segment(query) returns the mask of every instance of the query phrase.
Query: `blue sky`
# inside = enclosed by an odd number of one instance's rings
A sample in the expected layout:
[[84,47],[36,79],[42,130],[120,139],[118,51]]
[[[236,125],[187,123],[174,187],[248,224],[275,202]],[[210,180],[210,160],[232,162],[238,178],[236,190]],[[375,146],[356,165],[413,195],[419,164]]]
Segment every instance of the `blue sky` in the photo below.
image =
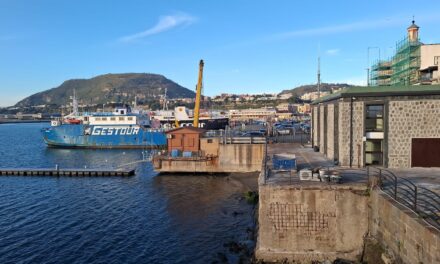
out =
[[[367,47],[380,47],[382,58],[391,55],[396,41],[404,37],[413,15],[420,28],[420,37],[424,43],[440,43],[440,0],[424,1],[422,6],[415,1],[247,1],[243,0],[229,1],[136,1],[44,0],[38,1],[10,0],[0,0],[0,106],[11,105],[31,94],[58,86],[65,80],[75,78],[87,78],[106,73],[145,72],[162,74],[187,88],[194,89],[197,79],[198,59],[205,59],[204,94],[212,95],[224,92],[245,93],[275,92],[316,81],[317,54],[319,45],[322,61],[322,81],[327,82],[346,82],[359,84],[366,83]],[[371,61],[378,58],[378,49],[371,49]]]

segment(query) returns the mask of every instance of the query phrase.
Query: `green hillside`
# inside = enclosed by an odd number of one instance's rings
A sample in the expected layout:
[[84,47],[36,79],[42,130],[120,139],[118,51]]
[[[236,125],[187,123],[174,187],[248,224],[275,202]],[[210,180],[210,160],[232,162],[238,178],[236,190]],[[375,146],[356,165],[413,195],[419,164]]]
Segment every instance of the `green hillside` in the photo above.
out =
[[166,87],[168,98],[190,98],[195,96],[194,92],[158,74],[134,73],[127,73],[125,74],[108,74],[102,75],[89,79],[77,79],[67,80],[59,86],[55,88],[34,94],[18,102],[15,106],[20,107],[26,107],[40,105],[64,105],[69,102],[74,90],[76,91],[77,97],[81,104],[91,104],[116,103],[133,102],[135,95],[141,101],[146,101],[160,98],[164,93]]
[[[293,89],[284,90],[279,94],[286,94],[290,93],[295,97],[299,97],[306,93],[313,92],[317,91],[317,86],[316,84],[312,84],[310,85],[304,85],[293,88]],[[349,84],[327,83],[322,83],[321,86],[321,91],[329,91],[333,89],[344,88],[350,87],[354,86]]]

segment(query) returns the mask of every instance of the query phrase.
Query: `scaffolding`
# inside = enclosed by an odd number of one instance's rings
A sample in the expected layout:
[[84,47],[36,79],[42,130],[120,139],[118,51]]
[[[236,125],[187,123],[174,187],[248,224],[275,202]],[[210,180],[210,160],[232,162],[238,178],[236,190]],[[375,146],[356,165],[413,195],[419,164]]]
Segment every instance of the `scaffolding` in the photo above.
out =
[[420,77],[419,71],[420,67],[420,48],[422,44],[418,39],[411,41],[407,37],[402,40],[396,43],[396,53],[392,59],[392,66],[391,85],[411,85],[419,83]]
[[407,37],[396,43],[396,52],[391,59],[385,60],[378,60],[372,65],[370,77],[370,81],[371,85],[376,86],[403,85],[412,85],[420,83],[420,48],[422,44],[418,39],[412,41]]
[[392,60],[390,59],[388,60],[379,60],[377,61],[373,64],[371,73],[370,80],[371,85],[376,86],[386,86],[391,85],[391,77],[393,73],[392,66]]

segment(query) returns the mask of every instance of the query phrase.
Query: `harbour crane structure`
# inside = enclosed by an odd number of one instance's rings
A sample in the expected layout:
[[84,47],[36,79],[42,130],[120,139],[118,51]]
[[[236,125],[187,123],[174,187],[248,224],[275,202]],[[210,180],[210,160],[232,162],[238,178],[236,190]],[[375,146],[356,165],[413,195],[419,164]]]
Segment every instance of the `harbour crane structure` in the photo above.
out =
[[194,114],[193,127],[199,127],[199,119],[200,109],[201,97],[202,89],[203,83],[202,85],[203,77],[203,70],[204,64],[203,60],[200,60],[199,67],[199,72],[198,81],[196,89],[196,94],[195,103]]

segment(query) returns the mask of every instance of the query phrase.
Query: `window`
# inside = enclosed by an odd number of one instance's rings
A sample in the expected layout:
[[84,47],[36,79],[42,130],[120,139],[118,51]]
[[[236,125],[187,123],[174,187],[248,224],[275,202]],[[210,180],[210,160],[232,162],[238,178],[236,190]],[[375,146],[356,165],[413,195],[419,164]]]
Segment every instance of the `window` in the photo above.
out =
[[208,139],[207,142],[208,143],[213,143],[213,140],[212,139]]
[[119,119],[118,117],[119,121],[124,121],[124,117],[119,117]]
[[127,119],[128,121],[132,121],[133,119],[133,117],[128,117]]
[[96,121],[101,121],[101,118],[100,117],[96,117],[95,120]]
[[440,57],[440,56],[434,56],[434,65],[439,65]]
[[115,117],[111,117],[110,119],[111,121],[115,121],[117,119]]
[[367,140],[365,143],[365,161],[366,165],[383,165],[383,141],[381,140]]
[[103,117],[102,120],[103,121],[107,121],[107,117]]
[[384,106],[382,105],[367,105],[366,110],[366,115],[365,126],[366,132],[383,132],[384,130]]

